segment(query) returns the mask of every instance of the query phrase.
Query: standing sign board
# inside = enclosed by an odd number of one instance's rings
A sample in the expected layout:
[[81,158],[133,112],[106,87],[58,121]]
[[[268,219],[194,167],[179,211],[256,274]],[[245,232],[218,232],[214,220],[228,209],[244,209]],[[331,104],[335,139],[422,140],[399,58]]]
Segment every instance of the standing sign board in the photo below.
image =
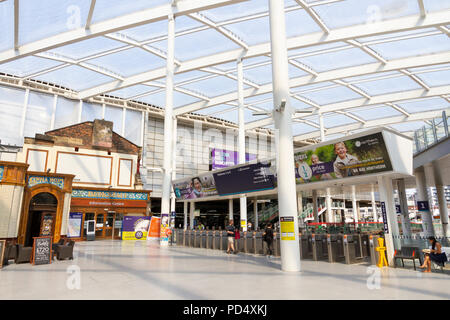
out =
[[33,247],[32,254],[32,265],[50,264],[52,259],[52,237],[46,237],[34,237]]
[[72,238],[76,238],[81,237],[81,229],[83,214],[78,212],[70,212],[69,215],[68,228],[68,232],[67,237]]
[[2,268],[3,264],[4,257],[6,245],[6,240],[0,240],[0,269]]
[[382,220],[383,218],[384,233],[389,233],[387,218],[387,216],[385,202],[381,202]]
[[89,220],[87,221],[86,222],[86,236],[88,241],[92,241],[95,240],[95,220]]

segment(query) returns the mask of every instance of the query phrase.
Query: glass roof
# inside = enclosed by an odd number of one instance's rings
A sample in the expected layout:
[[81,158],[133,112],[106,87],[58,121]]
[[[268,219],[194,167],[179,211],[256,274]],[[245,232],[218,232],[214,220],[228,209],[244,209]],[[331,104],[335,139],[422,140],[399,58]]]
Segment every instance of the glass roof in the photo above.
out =
[[[167,13],[175,7],[175,70],[174,107],[177,114],[191,112],[234,122],[238,122],[238,79],[236,58],[243,58],[245,121],[249,128],[261,127],[274,128],[265,115],[253,115],[254,112],[272,111],[272,67],[270,55],[270,32],[268,0],[176,0],[172,8],[172,0],[76,0],[18,0],[19,8],[15,16],[14,0],[0,1],[0,73],[26,81],[43,81],[51,85],[63,86],[74,91],[74,97],[88,102],[89,98],[105,95],[165,107],[165,73],[167,50]],[[330,136],[377,126],[387,126],[407,134],[450,107],[450,0],[284,0],[292,103],[296,109],[310,109],[314,114],[300,116],[293,123],[294,135],[320,136],[318,113],[323,113],[325,130],[332,128]]]

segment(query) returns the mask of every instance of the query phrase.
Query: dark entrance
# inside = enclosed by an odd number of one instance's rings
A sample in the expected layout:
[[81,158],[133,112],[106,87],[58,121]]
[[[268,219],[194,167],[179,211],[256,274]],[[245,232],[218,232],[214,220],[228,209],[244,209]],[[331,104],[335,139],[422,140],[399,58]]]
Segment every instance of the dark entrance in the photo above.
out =
[[33,237],[46,236],[54,236],[54,227],[56,219],[57,201],[56,197],[49,193],[44,192],[36,195],[31,199],[28,214],[28,222],[26,235],[25,242],[25,246],[33,246]]

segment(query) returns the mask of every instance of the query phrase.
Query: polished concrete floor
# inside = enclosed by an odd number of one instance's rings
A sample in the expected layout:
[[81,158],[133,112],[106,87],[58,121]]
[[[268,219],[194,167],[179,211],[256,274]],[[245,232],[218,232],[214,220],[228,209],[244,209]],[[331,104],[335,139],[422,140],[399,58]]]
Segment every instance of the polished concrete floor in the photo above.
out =
[[425,274],[415,270],[385,268],[381,270],[362,264],[357,265],[331,264],[327,262],[302,261],[302,273],[288,273],[280,271],[280,258],[270,258],[242,254],[230,255],[214,250],[179,247],[160,248],[157,243],[141,241],[97,241],[76,243],[73,261],[55,261],[49,265],[33,266],[29,264],[9,265],[0,270],[0,299],[450,299],[450,278],[448,274],[437,273]]

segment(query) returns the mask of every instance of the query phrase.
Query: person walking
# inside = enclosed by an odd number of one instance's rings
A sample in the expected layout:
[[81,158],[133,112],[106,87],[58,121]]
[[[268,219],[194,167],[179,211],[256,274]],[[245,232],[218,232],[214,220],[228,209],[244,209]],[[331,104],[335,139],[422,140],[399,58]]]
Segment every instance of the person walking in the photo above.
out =
[[273,230],[272,225],[270,222],[266,227],[262,236],[263,236],[263,239],[266,244],[266,255],[270,257],[273,253]]
[[235,233],[235,245],[236,251],[234,253],[236,254],[238,252],[239,246],[239,241],[241,237],[240,236],[240,228],[236,228]]
[[227,254],[229,254],[232,252],[230,251],[235,252],[234,246],[235,234],[235,228],[233,222],[233,220],[230,220],[228,226],[226,227],[228,243],[227,250]]

